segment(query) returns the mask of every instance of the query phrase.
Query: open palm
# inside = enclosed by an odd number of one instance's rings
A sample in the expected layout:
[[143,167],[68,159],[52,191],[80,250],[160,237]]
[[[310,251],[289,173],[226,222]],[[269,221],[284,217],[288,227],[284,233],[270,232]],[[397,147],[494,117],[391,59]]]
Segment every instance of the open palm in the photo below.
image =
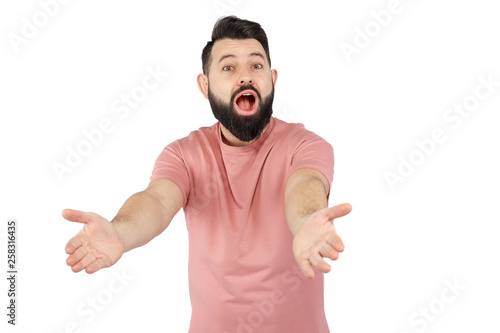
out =
[[331,268],[329,264],[325,262],[324,258],[328,258],[332,260],[338,259],[339,255],[344,249],[344,245],[337,233],[333,221],[336,218],[344,216],[351,212],[352,208],[350,204],[345,203],[340,205],[320,210],[312,214],[302,225],[294,237],[293,242],[293,252],[296,260],[300,268],[304,275],[310,278],[314,277],[313,266],[325,273],[329,272]]
[[64,218],[70,221],[82,223],[85,225],[76,236],[70,239],[65,248],[66,253],[69,255],[66,262],[71,267],[74,272],[78,272],[84,269],[89,274],[93,273],[103,268],[111,266],[118,261],[124,252],[124,247],[115,228],[115,226],[107,220],[99,215],[94,213],[65,209],[62,214]]

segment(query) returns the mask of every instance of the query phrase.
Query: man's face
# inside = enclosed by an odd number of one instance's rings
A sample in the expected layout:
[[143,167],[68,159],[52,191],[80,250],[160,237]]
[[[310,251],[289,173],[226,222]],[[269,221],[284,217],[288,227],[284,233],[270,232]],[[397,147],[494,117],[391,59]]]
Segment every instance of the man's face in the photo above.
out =
[[212,51],[210,69],[208,76],[204,76],[204,80],[199,80],[200,88],[209,101],[214,115],[229,132],[241,141],[249,142],[258,138],[269,122],[272,112],[272,106],[274,94],[274,86],[277,76],[276,70],[271,70],[264,50],[261,44],[255,39],[236,40],[228,39],[215,41]]

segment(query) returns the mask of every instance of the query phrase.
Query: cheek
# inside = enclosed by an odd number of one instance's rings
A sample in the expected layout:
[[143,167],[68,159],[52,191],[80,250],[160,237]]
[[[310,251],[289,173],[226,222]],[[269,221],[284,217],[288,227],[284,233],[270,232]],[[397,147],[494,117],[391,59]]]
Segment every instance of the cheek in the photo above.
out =
[[266,85],[262,87],[261,94],[262,98],[264,98],[270,95],[271,94],[273,89],[272,82],[268,82],[270,83],[266,83]]
[[209,81],[209,88],[211,93],[215,96],[221,100],[229,103],[229,102],[231,98],[231,90],[223,85],[219,83],[215,83],[214,81]]
[[259,80],[259,85],[262,94],[267,96],[271,92],[273,88],[273,84],[272,75],[267,76],[266,74],[266,76],[261,79],[263,80]]

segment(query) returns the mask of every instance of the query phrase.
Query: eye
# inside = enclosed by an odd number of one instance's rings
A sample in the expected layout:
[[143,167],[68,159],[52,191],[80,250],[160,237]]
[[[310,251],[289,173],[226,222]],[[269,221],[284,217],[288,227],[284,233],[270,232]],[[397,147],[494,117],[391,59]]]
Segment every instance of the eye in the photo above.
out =
[[229,65],[223,67],[223,71],[230,71],[234,69],[234,67]]
[[264,67],[260,64],[254,64],[252,67],[255,69],[261,69]]

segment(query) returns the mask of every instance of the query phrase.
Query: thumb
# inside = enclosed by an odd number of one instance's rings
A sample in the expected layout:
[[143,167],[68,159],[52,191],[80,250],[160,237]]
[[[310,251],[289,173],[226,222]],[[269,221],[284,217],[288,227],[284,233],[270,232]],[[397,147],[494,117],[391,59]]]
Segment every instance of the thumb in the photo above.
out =
[[82,223],[86,224],[90,222],[91,222],[93,215],[92,213],[84,212],[76,210],[70,209],[64,209],[62,212],[63,219],[64,218],[69,221]]
[[329,220],[332,220],[336,218],[342,217],[348,214],[352,211],[352,207],[351,204],[347,203],[343,203],[343,204],[328,208],[326,212],[327,216]]

